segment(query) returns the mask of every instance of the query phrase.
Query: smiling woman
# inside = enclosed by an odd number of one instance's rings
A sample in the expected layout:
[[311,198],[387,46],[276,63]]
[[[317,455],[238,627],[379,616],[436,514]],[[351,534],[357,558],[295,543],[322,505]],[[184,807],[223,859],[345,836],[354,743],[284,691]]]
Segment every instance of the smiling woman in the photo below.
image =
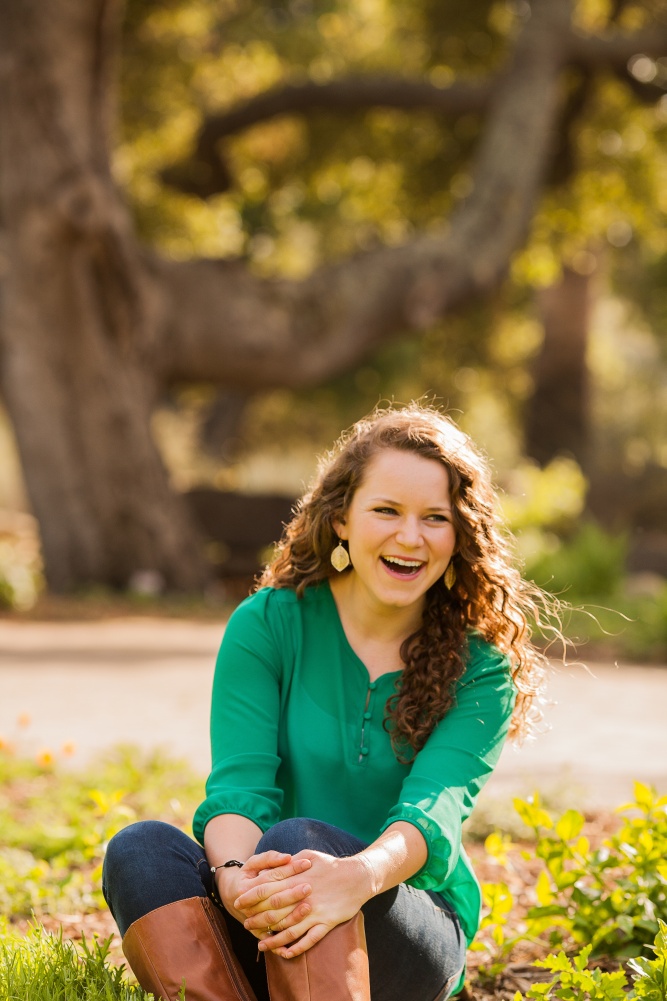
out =
[[466,949],[479,925],[481,892],[461,843],[461,826],[497,761],[507,733],[524,734],[534,718],[534,702],[544,674],[544,658],[530,643],[529,619],[539,619],[545,600],[513,567],[495,516],[495,497],[485,461],[469,439],[441,412],[416,405],[379,411],[355,425],[323,460],[311,489],[301,500],[257,591],[236,610],[225,631],[215,674],[211,722],[213,768],[192,826],[199,844],[164,824],[137,824],[111,840],[105,865],[105,895],[124,936],[124,951],[142,986],[172,1001],[185,978],[187,996],[194,1001],[308,1001],[432,1001],[446,998],[463,983]]

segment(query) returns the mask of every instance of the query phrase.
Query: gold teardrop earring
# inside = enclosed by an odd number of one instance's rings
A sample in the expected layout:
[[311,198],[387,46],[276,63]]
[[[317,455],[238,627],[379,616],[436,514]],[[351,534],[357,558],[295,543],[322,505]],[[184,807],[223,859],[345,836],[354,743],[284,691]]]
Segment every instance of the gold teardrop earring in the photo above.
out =
[[444,574],[444,582],[447,588],[451,590],[456,580],[456,571],[452,561],[448,565]]
[[342,544],[342,540],[339,540],[338,545],[333,550],[330,557],[333,567],[340,573],[350,565],[350,560],[349,553]]

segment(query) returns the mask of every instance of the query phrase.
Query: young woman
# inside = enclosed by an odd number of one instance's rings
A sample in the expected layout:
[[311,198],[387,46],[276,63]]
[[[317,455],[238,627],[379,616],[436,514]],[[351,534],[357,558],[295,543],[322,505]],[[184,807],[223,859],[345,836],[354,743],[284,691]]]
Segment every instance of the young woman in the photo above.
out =
[[437,409],[416,405],[379,411],[354,426],[325,457],[311,490],[303,497],[256,592],[234,612],[225,631],[215,674],[211,722],[213,768],[193,825],[196,842],[167,824],[148,822],[128,826],[110,842],[105,864],[104,893],[121,931],[125,954],[142,987],[172,1001],[184,984],[187,1001],[427,1001],[446,998],[462,986],[466,949],[478,928],[481,892],[461,843],[461,826],[497,762],[506,734],[524,735],[536,716],[535,703],[544,675],[544,657],[530,644],[529,620],[539,619],[543,597],[514,570],[498,521],[487,465],[468,437]]

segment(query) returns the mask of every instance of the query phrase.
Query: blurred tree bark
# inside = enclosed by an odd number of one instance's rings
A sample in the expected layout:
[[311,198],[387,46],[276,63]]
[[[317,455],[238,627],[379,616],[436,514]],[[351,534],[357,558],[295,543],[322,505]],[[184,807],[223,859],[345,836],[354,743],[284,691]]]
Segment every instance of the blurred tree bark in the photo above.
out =
[[525,424],[525,445],[527,453],[545,467],[557,454],[568,453],[577,460],[584,470],[589,469],[589,445],[590,431],[589,408],[589,376],[586,360],[590,307],[591,275],[579,273],[565,266],[559,283],[539,291],[537,298],[544,334],[542,345],[533,367],[534,388],[526,409]]
[[159,292],[134,236],[129,216],[110,175],[109,150],[114,113],[119,4],[101,0],[9,0],[0,10],[0,33],[2,37],[2,196],[8,265],[2,292],[2,392],[15,430],[29,496],[40,525],[48,583],[55,592],[93,581],[124,586],[136,570],[156,570],[168,586],[194,588],[202,584],[206,573],[181,500],[172,491],[150,433],[150,416],[155,390],[153,358],[158,346]]
[[[667,50],[664,27],[632,37],[582,39],[570,30],[570,0],[536,0],[501,75],[483,84],[452,91],[449,101],[476,102],[487,117],[471,170],[472,191],[441,226],[396,247],[381,247],[321,268],[302,281],[259,279],[242,260],[164,260],[141,246],[109,167],[114,128],[121,0],[5,0],[0,9],[0,187],[7,264],[0,293],[0,387],[14,426],[30,499],[41,528],[47,579],[51,589],[63,592],[94,581],[123,587],[138,570],[157,571],[168,588],[195,589],[205,581],[206,569],[195,534],[179,498],[174,495],[149,429],[156,394],[172,383],[199,380],[242,393],[273,386],[309,386],[348,369],[393,335],[423,328],[476,296],[486,295],[504,279],[513,253],[523,244],[549,165],[562,103],[561,71],[574,60],[623,74],[629,53]],[[280,112],[311,113],[327,96],[294,87],[221,123],[207,123],[194,156],[198,175],[208,166],[208,194],[229,184],[214,129],[227,134]],[[350,102],[406,106],[405,87],[340,90],[331,99],[342,111]],[[426,87],[419,100],[433,101],[432,87]]]

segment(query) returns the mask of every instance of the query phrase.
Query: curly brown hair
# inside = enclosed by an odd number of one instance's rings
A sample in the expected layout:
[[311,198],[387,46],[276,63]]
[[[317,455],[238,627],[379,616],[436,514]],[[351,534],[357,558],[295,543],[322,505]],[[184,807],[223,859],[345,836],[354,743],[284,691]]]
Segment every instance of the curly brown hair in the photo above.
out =
[[457,578],[449,590],[441,578],[428,589],[420,628],[404,641],[399,652],[405,665],[395,693],[386,704],[385,725],[399,760],[408,761],[422,748],[432,730],[453,704],[455,683],[464,673],[467,636],[473,630],[508,656],[517,696],[509,737],[521,738],[534,729],[541,716],[538,704],[548,661],[531,642],[531,623],[549,626],[556,634],[554,602],[538,588],[523,579],[513,563],[509,538],[501,529],[487,460],[455,423],[436,408],[414,403],[400,408],[379,408],[341,435],[331,451],[321,458],[317,475],[307,493],[300,500],[272,559],[257,585],[294,589],[300,597],[306,588],[334,576],[330,555],[339,540],[333,526],[343,518],[371,460],[382,449],[400,449],[443,463],[449,477],[456,547],[452,560]]

